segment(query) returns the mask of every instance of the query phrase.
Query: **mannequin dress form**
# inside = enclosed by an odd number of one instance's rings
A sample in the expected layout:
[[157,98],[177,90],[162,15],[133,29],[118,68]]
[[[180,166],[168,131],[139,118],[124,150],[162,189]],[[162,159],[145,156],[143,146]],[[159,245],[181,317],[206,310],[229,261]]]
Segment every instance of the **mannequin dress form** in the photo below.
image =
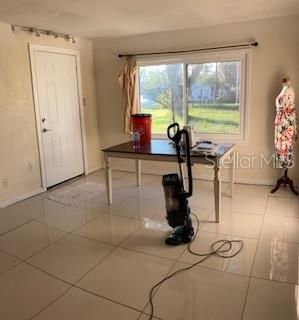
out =
[[283,177],[278,180],[276,186],[271,192],[272,193],[276,192],[282,184],[286,187],[286,185],[289,185],[291,190],[294,194],[298,195],[298,192],[295,190],[293,182],[288,176],[288,169],[294,166],[294,145],[297,138],[296,118],[295,99],[295,94],[293,89],[289,78],[285,78],[282,82],[283,86],[282,90],[276,99],[276,110],[277,112],[275,122],[275,140],[276,162],[277,166],[284,169]]

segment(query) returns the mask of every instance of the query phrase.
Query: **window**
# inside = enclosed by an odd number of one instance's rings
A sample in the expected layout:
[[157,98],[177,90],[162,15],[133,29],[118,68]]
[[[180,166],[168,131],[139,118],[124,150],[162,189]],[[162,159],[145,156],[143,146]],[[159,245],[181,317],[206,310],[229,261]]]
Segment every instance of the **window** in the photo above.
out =
[[183,64],[164,64],[162,65],[139,66],[139,88],[141,112],[146,113],[151,113],[153,123],[152,132],[158,134],[165,133],[168,125],[175,121],[183,125],[183,86],[184,88],[183,79]]
[[214,54],[203,54],[147,60],[147,59],[138,60],[140,102],[141,112],[152,114],[153,125],[152,130],[154,134],[165,134],[169,124],[175,121],[182,125],[186,124],[193,125],[196,132],[203,136],[229,137],[233,139],[244,139],[245,132],[246,104],[248,58],[249,50],[241,50],[233,52],[225,52]]

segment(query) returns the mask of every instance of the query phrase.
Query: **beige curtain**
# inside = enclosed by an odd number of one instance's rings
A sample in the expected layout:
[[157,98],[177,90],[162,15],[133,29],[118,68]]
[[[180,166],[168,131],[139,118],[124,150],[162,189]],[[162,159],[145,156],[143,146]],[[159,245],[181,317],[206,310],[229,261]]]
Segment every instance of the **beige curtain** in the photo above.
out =
[[124,120],[124,131],[127,133],[131,133],[132,131],[131,115],[138,112],[138,90],[137,71],[136,58],[133,56],[126,57],[126,62],[123,71],[119,74],[118,79],[120,85],[122,90],[124,105],[125,109]]

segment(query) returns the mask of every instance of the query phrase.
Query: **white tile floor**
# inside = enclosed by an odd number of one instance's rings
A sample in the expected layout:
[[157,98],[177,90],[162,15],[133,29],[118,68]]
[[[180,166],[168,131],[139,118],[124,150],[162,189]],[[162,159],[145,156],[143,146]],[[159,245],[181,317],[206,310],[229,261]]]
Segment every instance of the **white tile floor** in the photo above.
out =
[[[165,220],[164,200],[160,177],[152,175],[143,175],[143,187],[135,188],[135,177],[132,173],[114,172],[114,204],[108,207],[103,189],[100,185],[98,191],[84,198],[70,197],[66,200],[59,191],[89,182],[104,184],[104,176],[102,171],[56,188],[44,194],[0,210],[0,320],[145,320],[149,318],[148,294],[151,286],[168,274],[181,267],[187,266],[199,260],[186,250],[186,246],[168,247],[163,242],[170,229]],[[244,241],[244,250],[237,256],[230,259],[221,259],[214,256],[190,270],[180,274],[160,287],[154,297],[156,319],[171,320],[294,320],[299,318],[299,199],[284,190],[270,196],[268,187],[237,185],[233,199],[223,196],[223,209],[220,225],[213,222],[213,186],[212,182],[194,181],[195,192],[191,202],[192,210],[200,219],[199,234],[193,245],[194,251],[207,252],[212,242],[221,239],[240,239]]]

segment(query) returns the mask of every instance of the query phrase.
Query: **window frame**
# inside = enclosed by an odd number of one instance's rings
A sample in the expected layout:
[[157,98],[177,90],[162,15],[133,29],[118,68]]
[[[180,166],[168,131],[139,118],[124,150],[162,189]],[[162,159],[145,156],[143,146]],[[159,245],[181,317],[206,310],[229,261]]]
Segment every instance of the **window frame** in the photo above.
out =
[[[137,57],[136,61],[138,69],[138,74],[139,76],[139,67],[144,66],[167,64],[183,64],[183,75],[184,79],[183,94],[183,121],[186,125],[187,99],[186,72],[188,64],[197,64],[217,62],[241,61],[240,104],[240,129],[238,134],[212,133],[204,133],[196,132],[195,136],[197,140],[200,139],[218,141],[244,141],[248,139],[249,115],[249,101],[251,58],[251,48],[247,49],[221,50],[216,50],[197,53],[162,55]],[[153,138],[167,138],[166,131],[165,134],[153,134]],[[139,79],[137,76],[138,82],[138,92],[140,85]],[[139,102],[139,111],[141,111],[141,106]],[[138,100],[140,97],[139,91],[138,93]]]

